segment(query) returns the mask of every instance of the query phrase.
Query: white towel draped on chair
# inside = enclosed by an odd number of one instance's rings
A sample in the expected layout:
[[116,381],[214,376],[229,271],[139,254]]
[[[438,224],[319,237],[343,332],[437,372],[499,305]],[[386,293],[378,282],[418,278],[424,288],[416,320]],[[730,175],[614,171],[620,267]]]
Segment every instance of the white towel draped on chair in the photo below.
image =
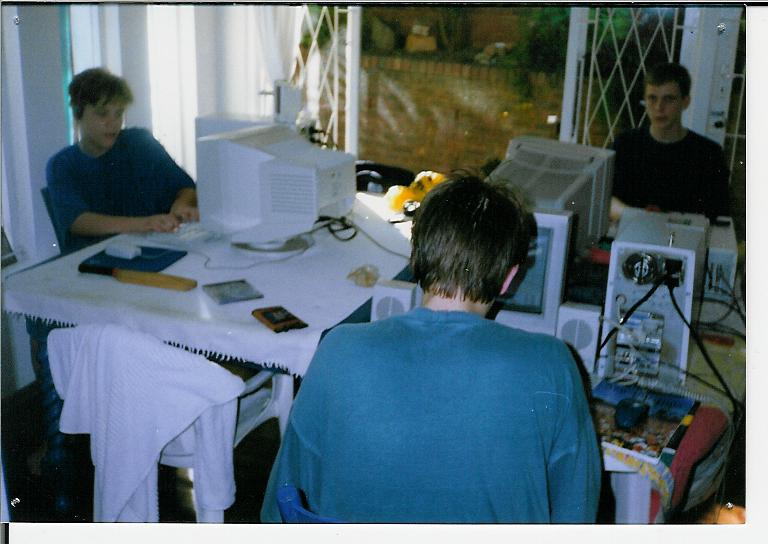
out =
[[113,325],[86,325],[75,328],[52,330],[48,341],[51,370],[57,391],[64,400],[59,429],[66,433],[87,433],[91,435],[91,454],[95,469],[94,498],[94,521],[158,521],[157,484],[157,465],[164,448],[187,429],[186,438],[170,447],[178,453],[178,446],[190,444],[194,447],[194,489],[199,521],[204,511],[221,511],[216,520],[223,520],[223,511],[234,503],[235,491],[233,460],[233,448],[237,411],[237,398],[244,388],[243,380],[202,357],[166,345],[153,336]]

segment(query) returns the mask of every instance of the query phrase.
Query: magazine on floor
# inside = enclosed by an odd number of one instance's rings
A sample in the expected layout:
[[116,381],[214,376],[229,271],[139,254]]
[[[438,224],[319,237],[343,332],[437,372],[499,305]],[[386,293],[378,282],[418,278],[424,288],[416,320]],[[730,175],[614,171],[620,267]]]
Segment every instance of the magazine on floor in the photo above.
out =
[[[592,391],[594,412],[598,431],[603,447],[621,450],[641,460],[654,464],[663,458],[671,460],[693,418],[699,403],[693,399],[678,395],[657,392],[632,385],[622,385],[604,380],[596,385]],[[644,406],[634,425],[628,426],[626,418],[616,418],[616,406],[626,398]]]

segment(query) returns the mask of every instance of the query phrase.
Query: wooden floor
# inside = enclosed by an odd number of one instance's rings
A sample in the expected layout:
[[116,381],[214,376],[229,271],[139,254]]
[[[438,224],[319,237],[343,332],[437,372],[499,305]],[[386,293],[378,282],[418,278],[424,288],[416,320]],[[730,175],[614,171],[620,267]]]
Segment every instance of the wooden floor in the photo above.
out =
[[[30,472],[28,458],[39,448],[42,434],[40,418],[39,400],[34,386],[30,386],[2,401],[2,451],[9,498],[12,502],[11,513],[13,522],[87,522],[92,520],[92,496],[93,474],[87,436],[81,435],[71,437],[72,445],[78,452],[76,503],[70,514],[62,518],[55,513],[51,483]],[[277,421],[273,419],[260,426],[242,441],[235,451],[235,476],[237,488],[236,502],[225,514],[225,523],[259,523],[259,514],[270,469],[279,448],[279,434]],[[745,437],[743,427],[734,442],[724,484],[717,496],[691,511],[680,514],[672,521],[679,524],[709,522],[712,505],[730,502],[745,506]],[[161,467],[159,478],[160,522],[194,522],[195,518],[192,503],[192,486],[184,470]],[[598,523],[610,523],[613,518],[613,499],[607,479],[604,479],[603,490],[598,516]]]

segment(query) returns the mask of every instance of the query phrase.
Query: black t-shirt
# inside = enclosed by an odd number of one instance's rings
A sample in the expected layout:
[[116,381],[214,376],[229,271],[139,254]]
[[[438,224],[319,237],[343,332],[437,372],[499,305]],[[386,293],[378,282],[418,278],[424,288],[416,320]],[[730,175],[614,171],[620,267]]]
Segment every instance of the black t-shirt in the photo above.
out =
[[650,206],[656,206],[662,210],[704,214],[712,219],[720,215],[729,215],[729,202],[728,173],[722,149],[718,144],[690,130],[682,140],[672,143],[660,143],[650,135],[648,126],[625,132],[616,138],[613,147],[616,152],[613,188],[613,194],[629,206],[644,208]]

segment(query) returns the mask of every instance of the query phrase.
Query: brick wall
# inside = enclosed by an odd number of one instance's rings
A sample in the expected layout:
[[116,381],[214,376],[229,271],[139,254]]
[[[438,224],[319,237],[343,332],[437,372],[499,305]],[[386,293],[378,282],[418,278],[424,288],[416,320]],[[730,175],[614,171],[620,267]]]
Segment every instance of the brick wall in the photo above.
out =
[[[516,6],[490,7],[479,7],[461,6],[461,13],[465,22],[468,41],[467,46],[480,49],[491,43],[499,42],[516,43],[519,34],[520,13],[531,8]],[[396,32],[398,36],[406,36],[411,30],[414,23],[419,22],[429,26],[432,34],[439,37],[439,31],[438,22],[444,7],[426,6],[380,6],[366,6],[364,10],[364,17],[376,17]]]
[[549,80],[541,74],[532,74],[534,95],[530,98],[519,97],[513,85],[511,70],[486,66],[391,57],[364,55],[361,62],[360,133],[359,158],[407,168],[416,172],[423,170],[447,171],[461,167],[480,167],[491,158],[503,158],[509,140],[523,134],[557,138],[556,126],[547,124],[547,114],[560,115],[563,83]]

